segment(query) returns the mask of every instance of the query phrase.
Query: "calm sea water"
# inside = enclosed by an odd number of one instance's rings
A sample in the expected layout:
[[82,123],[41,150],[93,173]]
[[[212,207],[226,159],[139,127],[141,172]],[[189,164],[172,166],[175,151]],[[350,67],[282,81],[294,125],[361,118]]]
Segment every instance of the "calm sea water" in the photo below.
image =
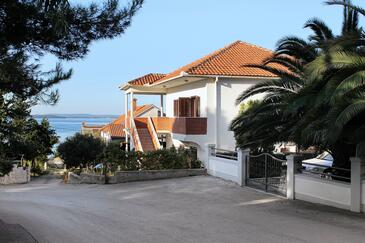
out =
[[[81,118],[74,117],[70,118],[48,118],[48,120],[51,126],[55,129],[57,133],[60,138],[60,142],[64,141],[66,137],[71,136],[78,132],[81,132],[81,126],[82,122],[85,122],[90,125],[92,124],[93,125],[97,124],[98,125],[102,125],[106,124],[110,122],[116,118],[110,117],[86,118]],[[36,120],[40,122],[43,118],[36,118]]]

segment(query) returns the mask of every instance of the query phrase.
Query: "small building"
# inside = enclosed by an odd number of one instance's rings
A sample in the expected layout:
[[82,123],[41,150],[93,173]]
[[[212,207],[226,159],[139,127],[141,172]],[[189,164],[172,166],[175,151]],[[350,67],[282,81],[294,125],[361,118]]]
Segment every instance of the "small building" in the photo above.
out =
[[81,134],[86,135],[91,135],[97,138],[100,138],[101,134],[100,133],[100,129],[105,125],[89,125],[84,122],[83,121],[81,128]]

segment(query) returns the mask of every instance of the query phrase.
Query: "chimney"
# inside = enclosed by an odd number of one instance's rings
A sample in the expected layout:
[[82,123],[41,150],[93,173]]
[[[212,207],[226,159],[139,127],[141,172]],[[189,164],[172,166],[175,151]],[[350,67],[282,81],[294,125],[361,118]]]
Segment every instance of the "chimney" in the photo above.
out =
[[137,100],[135,97],[133,100],[133,108],[132,106],[133,111],[135,111],[137,107]]

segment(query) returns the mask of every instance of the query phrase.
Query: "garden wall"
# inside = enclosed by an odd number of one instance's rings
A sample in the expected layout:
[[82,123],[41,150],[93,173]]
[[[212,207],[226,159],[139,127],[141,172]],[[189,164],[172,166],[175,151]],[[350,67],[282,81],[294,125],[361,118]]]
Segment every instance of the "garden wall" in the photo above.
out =
[[306,175],[302,175],[296,174],[294,183],[295,187],[295,198],[301,200],[324,204],[332,206],[349,210],[351,206],[351,186],[349,183],[345,183],[337,181],[333,181],[325,180],[318,178],[311,177]]
[[9,174],[2,177],[0,177],[0,185],[17,184],[28,183],[30,180],[30,172],[29,168],[24,169],[23,167],[18,167],[15,164],[12,170]]
[[[171,170],[157,170],[135,171],[117,171],[114,176],[108,177],[108,183],[113,184],[136,181],[140,181],[162,179],[185,177],[203,175],[207,174],[205,169],[173,169]],[[105,179],[104,175],[93,174],[81,173],[80,176],[70,172],[68,178],[68,183],[73,184],[105,184]]]

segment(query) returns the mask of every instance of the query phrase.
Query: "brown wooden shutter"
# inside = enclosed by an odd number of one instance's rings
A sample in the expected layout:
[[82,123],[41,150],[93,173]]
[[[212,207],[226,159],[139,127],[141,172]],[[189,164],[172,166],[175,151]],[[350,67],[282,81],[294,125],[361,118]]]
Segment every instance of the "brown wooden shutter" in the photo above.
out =
[[179,100],[179,117],[189,117],[191,113],[190,100],[190,98],[182,97],[180,97]]
[[198,96],[192,96],[191,98],[190,96],[191,104],[191,117],[200,117],[200,97]]
[[179,100],[174,100],[174,117],[179,117]]

